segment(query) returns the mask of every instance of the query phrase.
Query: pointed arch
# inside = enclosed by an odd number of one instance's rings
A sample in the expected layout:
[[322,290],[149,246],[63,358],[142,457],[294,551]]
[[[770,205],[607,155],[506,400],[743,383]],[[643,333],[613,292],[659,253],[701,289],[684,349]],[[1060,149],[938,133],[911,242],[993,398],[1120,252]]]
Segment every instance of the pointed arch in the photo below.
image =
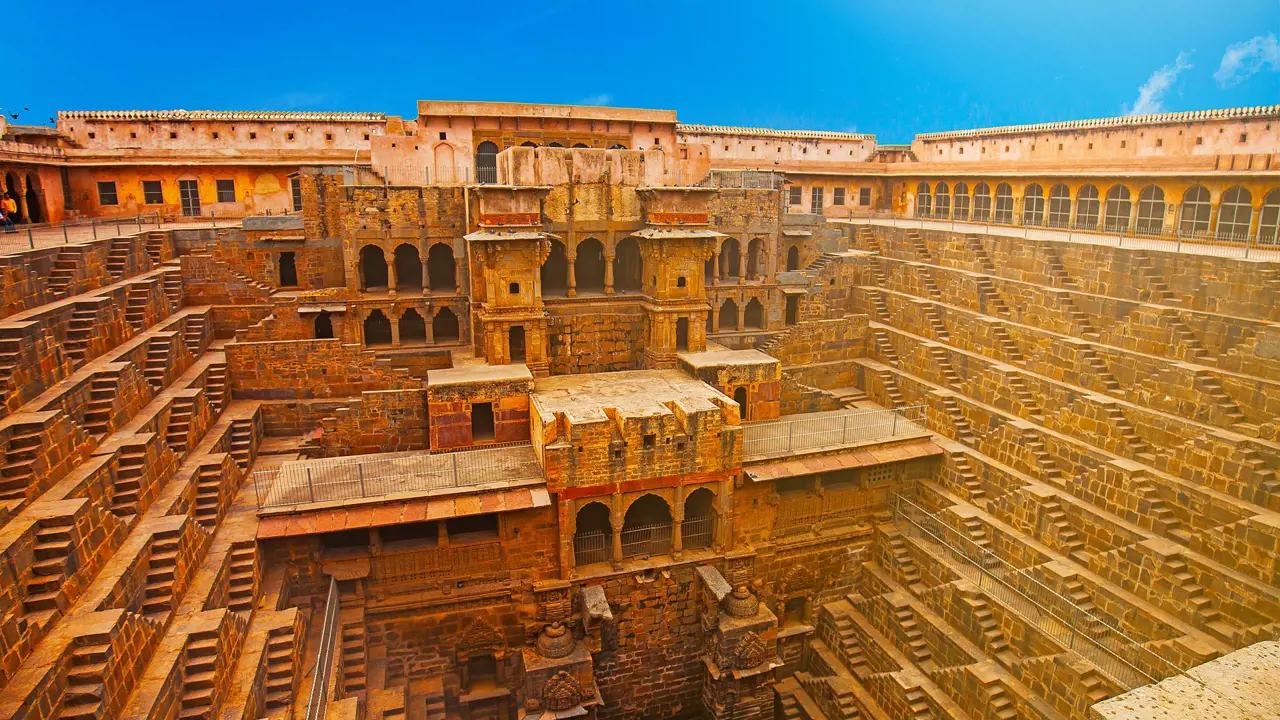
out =
[[563,296],[567,295],[568,260],[564,244],[558,240],[552,238],[547,258],[543,263],[540,272],[543,297],[558,296]]
[[738,307],[736,303],[733,299],[726,299],[722,304],[719,313],[719,318],[718,327],[720,331],[734,331],[737,329],[738,317]]
[[453,343],[459,341],[460,337],[459,322],[457,315],[448,307],[443,307],[434,316],[432,322],[433,337],[436,343]]
[[426,344],[426,321],[416,309],[410,308],[403,313],[399,320],[399,328],[400,344],[405,345]]
[[381,309],[373,309],[365,319],[363,324],[365,345],[370,346],[390,345],[392,341],[392,329],[390,320]]
[[365,245],[360,249],[359,266],[359,272],[361,280],[361,289],[366,291],[375,290],[386,290],[388,283],[388,269],[384,252],[381,248],[375,245]]
[[576,287],[579,292],[586,291],[603,292],[605,285],[605,264],[603,244],[597,238],[589,238],[578,242],[574,263]]

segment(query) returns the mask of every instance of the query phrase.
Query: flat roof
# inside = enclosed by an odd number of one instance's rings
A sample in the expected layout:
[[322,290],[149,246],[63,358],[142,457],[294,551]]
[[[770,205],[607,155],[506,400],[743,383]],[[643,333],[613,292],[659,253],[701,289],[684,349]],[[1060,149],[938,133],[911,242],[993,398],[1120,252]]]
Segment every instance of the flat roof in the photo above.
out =
[[682,361],[694,368],[703,368],[723,366],[742,366],[780,363],[777,359],[761,351],[755,349],[733,350],[726,349],[692,353],[688,352],[679,353],[677,357]]
[[484,364],[477,364],[444,369],[428,370],[427,387],[435,387],[490,382],[507,382],[533,380],[533,375],[525,364],[494,365]]
[[540,378],[535,381],[532,398],[544,418],[562,412],[573,422],[598,422],[608,419],[604,408],[613,408],[624,416],[645,417],[672,414],[665,402],[676,402],[688,411],[709,411],[721,408],[711,398],[718,398],[727,404],[733,401],[714,388],[677,370],[637,370]]
[[418,116],[509,117],[530,117],[666,123],[675,125],[677,111],[599,106],[546,104],[506,102],[421,100],[418,104]]

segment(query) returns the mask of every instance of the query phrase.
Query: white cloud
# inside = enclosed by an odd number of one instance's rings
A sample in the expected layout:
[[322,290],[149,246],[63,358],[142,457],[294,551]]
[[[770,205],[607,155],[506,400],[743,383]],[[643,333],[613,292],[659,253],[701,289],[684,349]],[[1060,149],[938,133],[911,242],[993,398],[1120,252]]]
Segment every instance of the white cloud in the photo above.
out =
[[593,106],[605,106],[610,105],[612,98],[610,94],[602,93],[588,96],[581,99],[575,104]]
[[1163,112],[1163,99],[1165,94],[1173,85],[1179,75],[1184,71],[1193,67],[1187,60],[1187,53],[1179,53],[1173,64],[1163,66],[1152,74],[1144,84],[1138,89],[1138,97],[1133,106],[1126,114],[1131,115],[1140,115],[1158,113]]
[[1280,71],[1280,44],[1273,32],[1264,36],[1260,35],[1248,40],[1231,45],[1226,49],[1219,68],[1214,74],[1214,78],[1222,88],[1232,87],[1241,83],[1253,75],[1265,69]]

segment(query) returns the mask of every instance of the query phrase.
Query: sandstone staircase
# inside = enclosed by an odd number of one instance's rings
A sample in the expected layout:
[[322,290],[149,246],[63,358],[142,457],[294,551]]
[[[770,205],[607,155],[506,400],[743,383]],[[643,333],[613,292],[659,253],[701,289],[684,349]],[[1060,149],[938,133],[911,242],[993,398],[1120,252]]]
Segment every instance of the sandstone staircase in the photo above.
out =
[[93,375],[90,385],[90,397],[85,409],[83,417],[84,426],[87,434],[100,439],[109,432],[114,408],[113,404],[117,393],[118,379],[104,372]]
[[117,281],[123,279],[127,271],[128,262],[131,255],[132,243],[130,237],[118,237],[111,240],[107,261],[107,271],[112,280]]
[[258,557],[255,545],[251,542],[231,547],[230,556],[230,566],[228,580],[228,608],[237,612],[247,612],[253,609],[255,602],[255,580]]
[[294,691],[294,655],[296,639],[292,627],[272,630],[267,643],[267,664],[265,686],[265,707],[269,710],[286,710],[291,707]]
[[93,336],[97,322],[96,304],[77,303],[69,320],[63,347],[69,356],[77,365],[83,361],[90,341]]
[[101,720],[104,716],[105,681],[107,672],[107,665],[111,655],[110,640],[107,636],[89,636],[80,640],[89,644],[74,647],[71,653],[70,663],[65,676],[66,685],[59,714],[60,720]]
[[63,583],[72,571],[73,547],[72,536],[73,518],[41,519],[35,536],[32,573],[26,583],[23,604],[24,614],[32,615],[56,610]]
[[68,295],[70,286],[74,279],[77,269],[83,265],[83,246],[66,246],[59,249],[57,253],[47,281],[47,286],[54,297],[60,299]]
[[43,449],[43,427],[37,423],[24,423],[13,426],[8,445],[3,457],[3,466],[0,466],[0,500],[18,499],[25,497],[27,488],[36,477],[36,463]]
[[347,694],[352,694],[366,689],[367,675],[367,663],[363,616],[362,612],[355,622],[346,623],[342,624],[342,667],[343,691]]
[[150,293],[150,288],[149,284],[135,283],[128,285],[126,293],[126,303],[125,318],[127,323],[137,332],[144,332],[147,328],[146,311],[149,303]]
[[201,466],[197,472],[196,478],[195,519],[203,526],[211,529],[216,527],[219,519],[221,507],[221,498],[220,493],[222,478],[220,466],[211,464]]
[[173,588],[181,535],[181,530],[170,530],[157,533],[151,543],[149,564],[146,579],[142,609],[143,614],[150,617],[170,612],[174,597]]
[[170,365],[170,360],[173,338],[172,334],[166,333],[155,334],[149,341],[143,374],[156,393],[161,391],[165,388],[167,372]]
[[215,630],[191,634],[186,647],[186,656],[181,693],[179,717],[183,720],[193,720],[207,718],[212,714],[216,689],[216,667],[219,650],[218,643],[218,635]]
[[231,425],[230,448],[229,453],[243,472],[247,471],[252,462],[253,444],[253,434],[252,421],[245,419],[233,420]]
[[146,456],[141,450],[131,447],[122,447],[118,458],[113,489],[111,513],[122,519],[130,520],[137,514],[142,481],[146,465]]
[[5,329],[0,329],[0,418],[5,417],[9,414],[6,403],[10,388],[10,383],[16,368],[20,361],[23,343],[21,336],[13,337],[5,337]]

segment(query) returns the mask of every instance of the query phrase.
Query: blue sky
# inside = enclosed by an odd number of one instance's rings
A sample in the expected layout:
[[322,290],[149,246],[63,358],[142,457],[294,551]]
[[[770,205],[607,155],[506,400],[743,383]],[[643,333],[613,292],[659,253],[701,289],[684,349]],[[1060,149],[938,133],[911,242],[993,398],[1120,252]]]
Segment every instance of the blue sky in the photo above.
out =
[[1280,103],[1280,0],[1074,0],[1065,3],[959,0],[666,2],[624,3],[609,0],[447,3],[259,2],[219,4],[215,13],[194,3],[63,0],[59,3],[17,2],[8,7],[2,43],[11,62],[0,86],[0,108],[21,114],[16,123],[46,124],[58,109],[232,109],[360,110],[412,116],[416,99],[502,100],[676,109],[682,122],[873,132],[881,142],[907,142],[916,132],[1117,115],[1138,110],[1171,111]]

